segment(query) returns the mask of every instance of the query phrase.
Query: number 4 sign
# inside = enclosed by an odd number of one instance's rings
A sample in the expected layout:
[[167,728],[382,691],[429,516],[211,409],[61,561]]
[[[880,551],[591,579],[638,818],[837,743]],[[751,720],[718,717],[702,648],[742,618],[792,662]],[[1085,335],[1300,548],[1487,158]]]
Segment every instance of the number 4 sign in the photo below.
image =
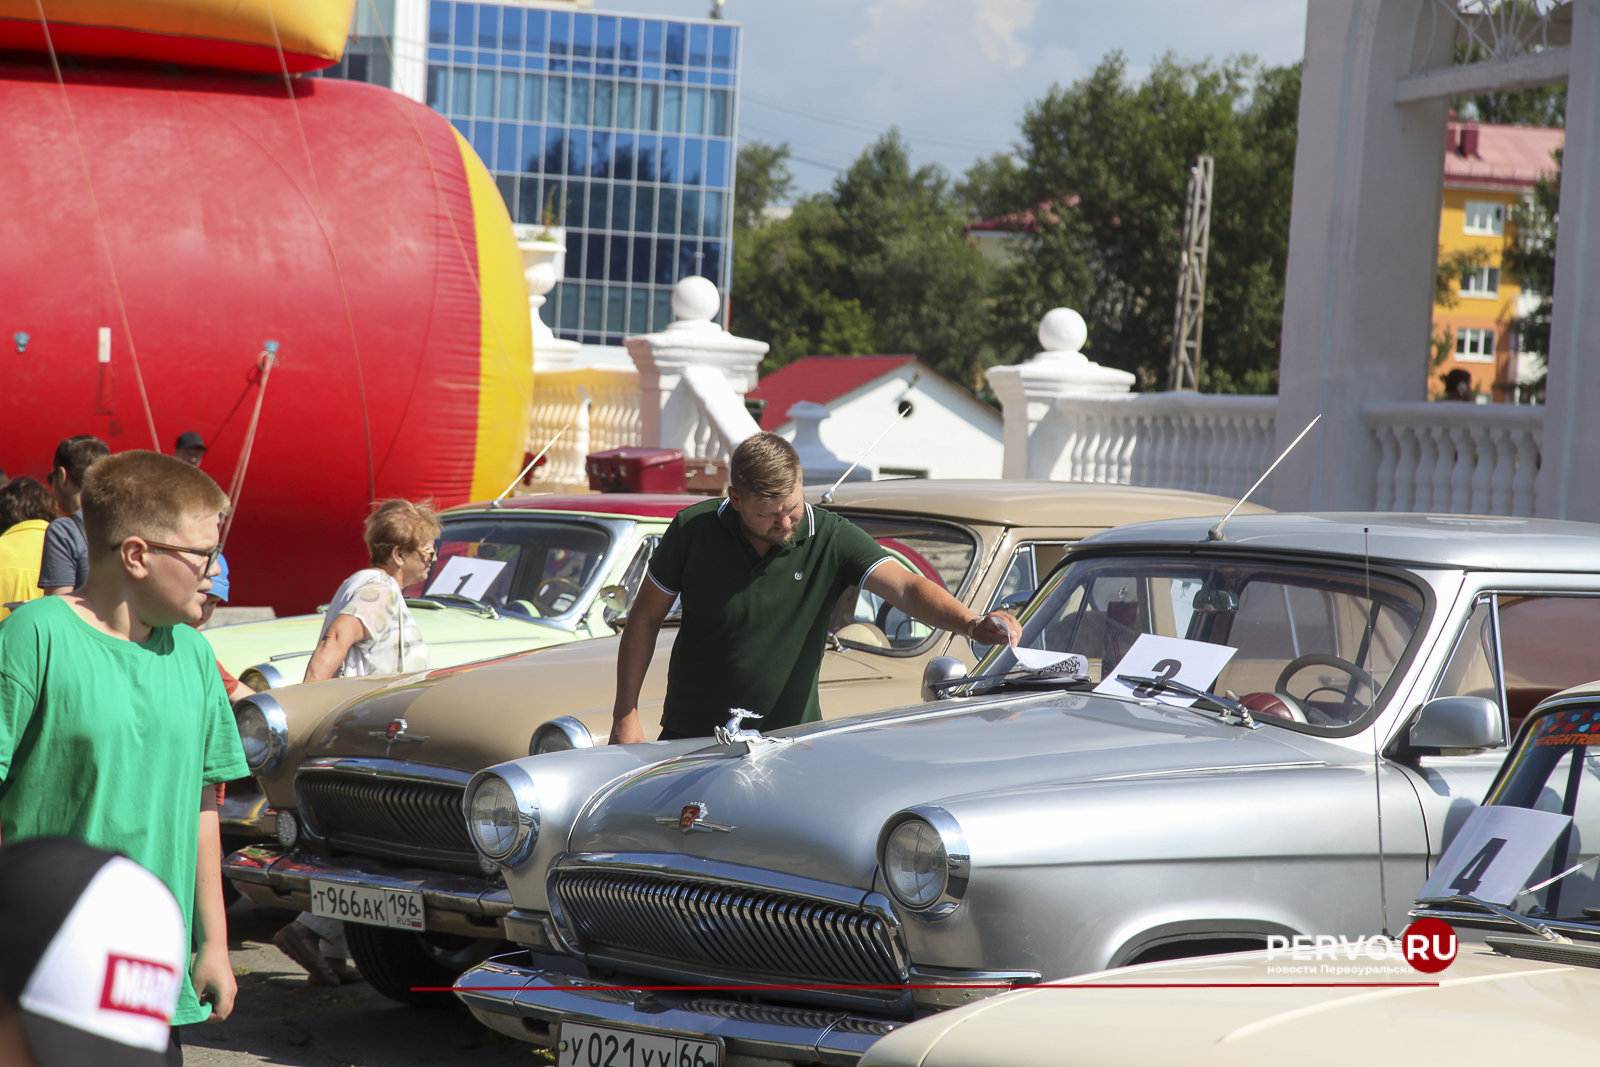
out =
[[1433,898],[1468,894],[1497,904],[1510,905],[1571,819],[1567,815],[1531,809],[1497,805],[1476,808],[1463,824],[1418,898]]

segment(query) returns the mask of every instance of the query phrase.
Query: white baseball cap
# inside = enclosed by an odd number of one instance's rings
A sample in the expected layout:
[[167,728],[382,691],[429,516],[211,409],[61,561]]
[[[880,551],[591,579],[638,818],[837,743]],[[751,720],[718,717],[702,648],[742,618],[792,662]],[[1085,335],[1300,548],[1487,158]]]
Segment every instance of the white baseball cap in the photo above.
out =
[[174,897],[160,880],[133,861],[66,838],[44,838],[0,847],[0,993],[15,1005],[29,1045],[40,1067],[93,1064],[111,1067],[161,1067],[165,1064],[172,1016],[188,961],[184,921]]

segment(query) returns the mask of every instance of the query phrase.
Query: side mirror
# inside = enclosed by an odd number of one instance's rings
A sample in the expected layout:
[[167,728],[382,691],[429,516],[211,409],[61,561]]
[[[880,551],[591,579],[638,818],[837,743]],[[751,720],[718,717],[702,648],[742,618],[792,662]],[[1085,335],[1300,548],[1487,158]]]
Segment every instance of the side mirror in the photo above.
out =
[[922,700],[927,701],[943,699],[947,694],[932,687],[933,683],[954,680],[968,676],[968,668],[961,660],[950,656],[938,656],[929,661],[924,669],[921,690]]
[[628,611],[631,601],[625,586],[618,584],[613,584],[602,587],[598,595],[598,599],[603,605],[620,614],[624,614]]
[[997,605],[998,609],[1014,613],[1019,609],[1026,606],[1033,594],[1034,590],[1030,589],[1015,593],[1005,598]]
[[1500,746],[1505,740],[1500,707],[1487,698],[1470,696],[1437,697],[1423,705],[1409,730],[1409,740],[1412,746],[1459,750],[1481,750]]

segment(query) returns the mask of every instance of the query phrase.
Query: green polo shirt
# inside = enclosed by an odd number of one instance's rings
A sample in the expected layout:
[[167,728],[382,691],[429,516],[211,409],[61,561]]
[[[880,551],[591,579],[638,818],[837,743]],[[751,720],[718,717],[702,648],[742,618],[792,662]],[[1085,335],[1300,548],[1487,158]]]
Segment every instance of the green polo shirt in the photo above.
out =
[[744,534],[737,513],[725,497],[693,505],[677,513],[651,558],[648,574],[658,587],[681,598],[682,620],[670,663],[662,727],[682,735],[707,736],[728,720],[730,707],[744,708],[764,716],[752,726],[764,731],[819,719],[818,679],[832,610],[844,590],[859,584],[876,565],[893,557],[862,529],[842,517],[808,505],[791,542],[760,557]]

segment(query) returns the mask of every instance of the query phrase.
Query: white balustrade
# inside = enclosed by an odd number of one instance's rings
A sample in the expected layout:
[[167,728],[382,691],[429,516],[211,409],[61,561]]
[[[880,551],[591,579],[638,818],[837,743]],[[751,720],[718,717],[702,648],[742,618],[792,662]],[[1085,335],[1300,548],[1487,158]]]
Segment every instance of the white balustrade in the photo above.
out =
[[1376,403],[1363,406],[1362,419],[1376,439],[1382,454],[1376,476],[1375,510],[1485,515],[1530,516],[1535,513],[1535,489],[1541,454],[1544,408],[1537,406],[1442,403]]
[[[527,450],[536,453],[555,440],[546,455],[546,463],[532,472],[528,481],[539,491],[556,491],[588,485],[584,459],[589,453],[638,444],[640,423],[638,371],[624,367],[592,367],[569,370],[543,371],[535,375],[533,412]],[[566,432],[555,439],[565,426]]]
[[[1067,396],[1059,398],[1039,425],[1030,444],[1029,475],[1066,481],[1137,485],[1189,490],[1236,497],[1243,494],[1274,459],[1276,397],[1195,394],[1191,391],[1113,396]],[[1048,445],[1053,450],[1039,454]]]

